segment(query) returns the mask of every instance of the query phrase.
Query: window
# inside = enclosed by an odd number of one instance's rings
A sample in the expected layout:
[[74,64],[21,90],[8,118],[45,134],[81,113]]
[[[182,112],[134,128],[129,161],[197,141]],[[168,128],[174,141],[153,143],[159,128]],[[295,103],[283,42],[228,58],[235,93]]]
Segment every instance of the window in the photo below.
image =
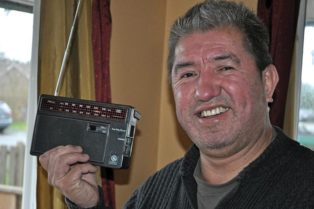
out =
[[31,47],[36,43],[38,38],[34,38],[33,31],[38,33],[39,22],[34,26],[33,10],[39,16],[40,0],[0,0],[0,26],[1,30],[0,37],[0,83],[1,87],[0,96],[0,164],[1,168],[0,173],[0,194],[1,204],[7,208],[22,209],[32,209],[36,208],[34,198],[36,185],[34,180],[36,172],[34,172],[36,164],[36,159],[32,159],[27,152],[29,144],[29,138],[31,127],[28,122],[34,113],[33,107],[36,107],[37,87],[37,65],[33,64],[38,61],[30,59],[36,55],[37,47]]
[[303,48],[302,69],[301,82],[301,86],[299,110],[298,135],[297,137],[299,142],[304,145],[314,149],[314,42],[311,40],[314,36],[314,1],[307,1],[307,4],[305,8],[307,8],[305,19],[304,33]]

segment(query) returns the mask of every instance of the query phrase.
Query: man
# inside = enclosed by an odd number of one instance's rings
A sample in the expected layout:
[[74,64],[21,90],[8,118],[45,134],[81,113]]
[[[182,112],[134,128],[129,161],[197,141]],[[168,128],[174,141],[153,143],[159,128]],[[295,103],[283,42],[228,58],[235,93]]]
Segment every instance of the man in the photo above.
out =
[[[268,52],[268,38],[267,31],[256,16],[243,5],[225,1],[208,0],[193,7],[173,25],[169,40],[169,54],[168,61],[169,77],[174,95],[178,121],[186,132],[194,144],[184,157],[170,164],[152,176],[135,191],[124,207],[130,209],[206,209],[216,208],[261,209],[296,209],[314,208],[314,153],[290,139],[278,128],[273,127],[270,122],[268,104],[272,102],[272,96],[278,80],[276,68],[271,63],[271,58]],[[68,146],[53,149],[42,155],[39,160],[48,172],[49,182],[58,188],[67,197],[68,208],[105,208],[100,190],[97,186],[95,178],[96,168],[87,162],[89,158],[80,147]]]

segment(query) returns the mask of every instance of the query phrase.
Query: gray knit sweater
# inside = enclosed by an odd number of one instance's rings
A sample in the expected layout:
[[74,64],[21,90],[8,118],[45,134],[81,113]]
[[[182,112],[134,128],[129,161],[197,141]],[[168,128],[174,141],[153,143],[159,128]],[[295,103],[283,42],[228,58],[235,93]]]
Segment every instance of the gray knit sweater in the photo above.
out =
[[[237,178],[239,186],[235,188],[218,204],[217,209],[314,209],[314,152],[300,145],[283,134],[281,130],[277,128],[277,137],[258,159],[253,162],[241,172]],[[151,177],[135,191],[124,207],[126,209],[197,209],[197,185],[193,176],[194,169],[199,158],[199,151],[194,145],[187,153],[185,157],[170,164]],[[98,206],[92,209],[106,209],[103,204],[103,200],[101,200]],[[75,205],[68,203],[69,209],[78,209]]]

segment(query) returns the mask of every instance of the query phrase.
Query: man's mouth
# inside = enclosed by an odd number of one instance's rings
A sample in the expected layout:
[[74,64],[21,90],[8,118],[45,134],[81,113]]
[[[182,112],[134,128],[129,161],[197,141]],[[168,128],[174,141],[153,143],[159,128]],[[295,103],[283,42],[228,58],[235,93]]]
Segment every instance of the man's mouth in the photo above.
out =
[[218,115],[223,113],[229,110],[229,108],[223,107],[219,106],[221,107],[217,107],[209,110],[205,110],[200,113],[200,117],[204,118],[207,117]]

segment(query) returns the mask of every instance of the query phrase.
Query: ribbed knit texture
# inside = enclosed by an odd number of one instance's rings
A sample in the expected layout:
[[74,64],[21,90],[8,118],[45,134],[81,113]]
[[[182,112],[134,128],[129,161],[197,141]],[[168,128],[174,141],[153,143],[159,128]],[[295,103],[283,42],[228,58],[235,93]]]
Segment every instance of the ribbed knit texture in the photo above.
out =
[[[260,157],[253,162],[238,175],[239,186],[233,190],[218,204],[217,209],[314,209],[314,152],[300,145],[283,134],[281,130],[277,129],[278,134],[276,138]],[[196,183],[193,177],[194,168],[199,158],[199,151],[194,145],[188,152],[185,157],[170,164],[151,177],[142,185],[136,190],[124,207],[126,209],[197,209],[197,188]],[[97,209],[104,208],[100,204]]]

